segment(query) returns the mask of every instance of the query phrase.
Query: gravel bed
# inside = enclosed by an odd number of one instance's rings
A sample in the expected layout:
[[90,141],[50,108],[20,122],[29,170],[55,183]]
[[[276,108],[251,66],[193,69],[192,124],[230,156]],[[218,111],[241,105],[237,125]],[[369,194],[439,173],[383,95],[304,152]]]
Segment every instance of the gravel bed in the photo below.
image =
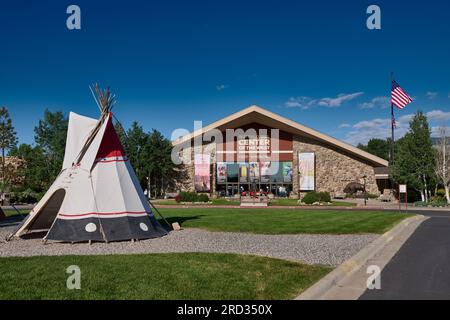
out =
[[17,256],[89,255],[183,252],[206,252],[247,254],[270,257],[303,262],[310,264],[321,264],[335,266],[341,264],[379,236],[375,234],[353,235],[309,235],[305,234],[293,235],[261,235],[245,233],[227,232],[211,232],[204,230],[191,228],[173,232],[162,238],[143,240],[136,242],[93,243],[92,245],[85,243],[71,244],[67,243],[49,242],[43,246],[41,239],[14,239],[8,243],[4,240],[14,227],[1,227],[0,232],[0,257]]

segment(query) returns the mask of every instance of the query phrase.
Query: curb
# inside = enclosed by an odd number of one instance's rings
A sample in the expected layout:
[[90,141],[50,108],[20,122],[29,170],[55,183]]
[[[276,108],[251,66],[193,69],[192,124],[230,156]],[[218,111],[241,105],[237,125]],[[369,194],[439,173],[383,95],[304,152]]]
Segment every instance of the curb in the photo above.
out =
[[405,219],[390,230],[383,234],[352,257],[340,265],[319,281],[295,298],[295,300],[317,300],[324,296],[329,290],[335,286],[345,278],[351,276],[362,267],[365,263],[379,252],[397,236],[403,232],[411,223],[417,222],[421,223],[428,218],[420,214],[413,217]]

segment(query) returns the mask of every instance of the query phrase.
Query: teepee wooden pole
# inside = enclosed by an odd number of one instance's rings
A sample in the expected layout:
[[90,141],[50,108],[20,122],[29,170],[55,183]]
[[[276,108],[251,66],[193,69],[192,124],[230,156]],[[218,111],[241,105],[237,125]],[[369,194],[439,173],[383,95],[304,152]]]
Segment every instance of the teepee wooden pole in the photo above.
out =
[[168,221],[165,218],[159,211],[151,202],[149,199],[148,201],[151,206],[159,215],[163,220],[169,227],[171,229],[172,229],[172,225],[170,225]]

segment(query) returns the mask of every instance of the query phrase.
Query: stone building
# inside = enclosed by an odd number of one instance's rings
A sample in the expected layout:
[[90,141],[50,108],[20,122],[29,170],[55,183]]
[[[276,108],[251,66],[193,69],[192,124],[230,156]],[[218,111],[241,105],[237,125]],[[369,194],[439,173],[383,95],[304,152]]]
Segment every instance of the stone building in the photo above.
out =
[[257,106],[251,106],[180,138],[173,142],[175,152],[183,159],[185,173],[188,178],[179,188],[183,191],[194,191],[208,193],[212,196],[232,196],[244,192],[259,191],[271,193],[277,196],[299,197],[303,193],[311,191],[327,191],[333,194],[342,193],[346,185],[351,182],[365,183],[367,192],[379,195],[388,182],[388,165],[387,161],[357,148]]

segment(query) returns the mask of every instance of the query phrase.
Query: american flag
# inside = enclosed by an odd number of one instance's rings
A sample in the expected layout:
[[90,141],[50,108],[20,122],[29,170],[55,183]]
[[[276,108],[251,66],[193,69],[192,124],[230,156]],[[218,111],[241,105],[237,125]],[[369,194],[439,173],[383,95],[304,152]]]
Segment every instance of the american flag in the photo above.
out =
[[397,127],[395,117],[392,117],[392,128],[396,129]]
[[391,99],[391,103],[397,107],[397,108],[402,109],[407,105],[412,102],[412,98],[401,88],[395,80],[393,80],[392,83]]

